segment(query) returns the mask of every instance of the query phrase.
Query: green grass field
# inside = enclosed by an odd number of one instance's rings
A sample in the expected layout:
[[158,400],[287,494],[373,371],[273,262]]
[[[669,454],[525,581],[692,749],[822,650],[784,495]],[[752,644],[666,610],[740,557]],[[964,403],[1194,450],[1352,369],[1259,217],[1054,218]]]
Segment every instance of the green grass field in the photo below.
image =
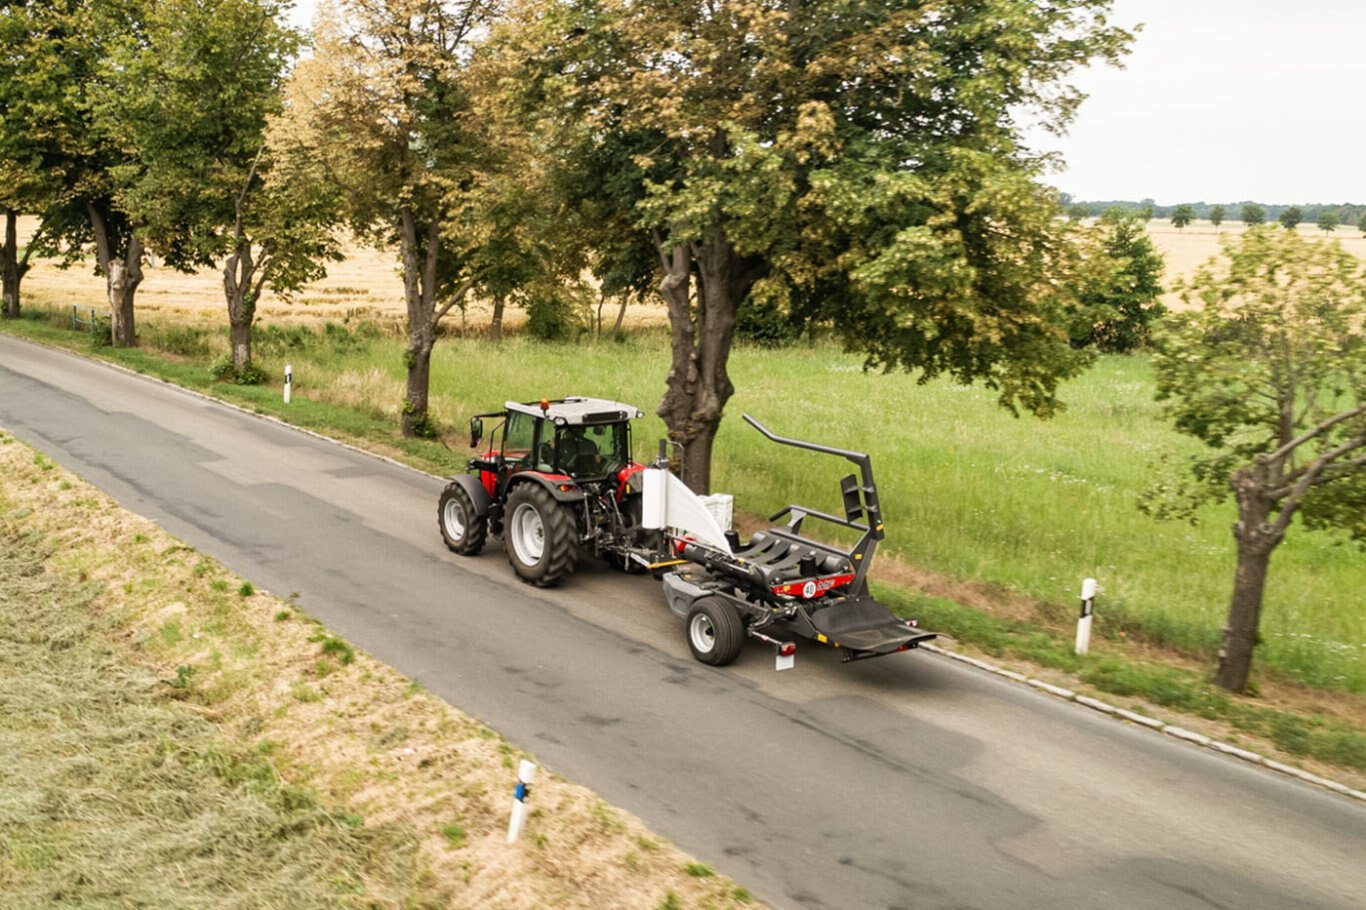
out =
[[[738,509],[766,515],[793,501],[839,512],[838,478],[853,468],[846,462],[769,443],[739,419],[748,411],[778,434],[871,452],[889,531],[881,552],[955,578],[989,583],[1040,601],[1045,615],[1063,624],[1074,614],[1082,578],[1098,578],[1097,629],[1104,635],[1124,633],[1210,660],[1217,646],[1233,575],[1232,505],[1204,511],[1199,526],[1156,522],[1137,511],[1136,499],[1152,480],[1161,456],[1193,452],[1196,444],[1167,428],[1154,401],[1150,363],[1143,357],[1107,357],[1061,393],[1069,409],[1052,421],[1013,417],[998,407],[990,390],[939,381],[920,386],[912,375],[864,373],[859,359],[826,344],[778,350],[739,348],[730,363],[736,391],[716,444],[713,488],[735,494]],[[633,402],[651,415],[636,425],[636,457],[650,459],[664,426],[653,414],[668,367],[667,338],[646,332],[624,341],[553,345],[512,338],[497,348],[478,338],[441,339],[433,355],[432,409],[450,447],[407,441],[399,447],[434,470],[458,470],[464,458],[464,426],[467,415],[497,407],[505,400],[585,394]],[[1256,667],[1318,687],[1366,693],[1366,558],[1343,539],[1293,530],[1273,558]],[[403,390],[402,341],[367,328],[265,328],[258,333],[257,362],[276,378],[292,363],[297,396],[288,415],[296,422],[392,441]],[[227,350],[225,333],[142,320],[143,342],[191,358],[169,368],[184,385],[209,387],[207,363]],[[229,389],[216,389],[269,412],[281,412],[278,388]],[[126,363],[152,372],[145,352],[118,353]]]

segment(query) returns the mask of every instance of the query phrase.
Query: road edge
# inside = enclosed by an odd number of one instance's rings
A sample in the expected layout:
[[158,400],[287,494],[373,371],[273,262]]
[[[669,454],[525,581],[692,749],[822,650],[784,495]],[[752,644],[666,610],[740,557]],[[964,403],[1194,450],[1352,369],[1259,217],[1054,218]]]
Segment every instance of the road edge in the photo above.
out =
[[1365,803],[1366,793],[1343,784],[1274,760],[1255,752],[1237,747],[1155,718],[1115,706],[1103,701],[1048,682],[996,666],[988,662],[932,644],[919,645],[920,648],[1018,683],[1032,687],[1054,697],[1078,704],[1121,721],[1131,723],[1240,760]]

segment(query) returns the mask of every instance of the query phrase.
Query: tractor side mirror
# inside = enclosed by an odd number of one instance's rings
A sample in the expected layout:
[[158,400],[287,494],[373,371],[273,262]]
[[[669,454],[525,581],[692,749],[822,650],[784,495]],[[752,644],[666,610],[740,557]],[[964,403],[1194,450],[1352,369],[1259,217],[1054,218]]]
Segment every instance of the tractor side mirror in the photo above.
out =
[[470,448],[476,448],[483,434],[483,423],[481,418],[477,417],[473,417],[470,421]]

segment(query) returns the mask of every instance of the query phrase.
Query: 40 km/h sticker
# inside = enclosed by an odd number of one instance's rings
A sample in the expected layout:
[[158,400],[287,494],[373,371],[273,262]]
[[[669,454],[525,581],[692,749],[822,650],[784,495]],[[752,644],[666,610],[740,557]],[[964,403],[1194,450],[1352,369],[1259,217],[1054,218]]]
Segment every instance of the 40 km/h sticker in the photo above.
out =
[[848,573],[773,586],[771,590],[778,595],[796,597],[809,600],[822,595],[837,587],[847,584],[854,579],[853,573]]

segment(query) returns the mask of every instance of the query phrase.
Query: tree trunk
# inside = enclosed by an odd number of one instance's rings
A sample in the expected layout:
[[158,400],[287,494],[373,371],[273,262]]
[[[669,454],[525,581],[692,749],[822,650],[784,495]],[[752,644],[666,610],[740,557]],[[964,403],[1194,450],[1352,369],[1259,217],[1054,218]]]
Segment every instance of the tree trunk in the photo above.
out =
[[0,286],[3,296],[2,318],[15,319],[20,317],[20,284],[28,268],[29,247],[21,261],[18,256],[17,227],[18,212],[11,209],[5,209],[6,220],[3,253],[0,257]]
[[253,256],[251,244],[240,237],[233,253],[226,260],[223,272],[225,297],[229,316],[232,363],[234,374],[240,377],[250,370],[252,363],[252,328],[256,304],[263,285],[265,272],[264,262],[258,263]]
[[1270,520],[1273,503],[1265,494],[1263,471],[1251,469],[1236,473],[1232,481],[1238,503],[1239,517],[1233,528],[1237,549],[1237,561],[1234,586],[1214,680],[1221,688],[1240,694],[1247,689],[1258,632],[1266,578],[1272,551],[1283,537]]
[[[697,493],[709,493],[713,442],[726,404],[735,391],[726,370],[740,303],[760,274],[755,264],[738,255],[724,238],[699,244],[659,249],[667,273],[660,290],[668,305],[672,338],[672,362],[665,395],[657,412],[664,420],[671,440],[682,446],[681,479]],[[699,278],[695,314],[691,305],[690,278],[694,264]]]
[[623,293],[620,303],[611,336],[613,340],[621,338],[623,324],[629,300],[629,296]]
[[115,259],[116,252],[112,247],[104,214],[97,206],[90,204],[88,209],[97,252],[97,261],[107,283],[107,295],[111,311],[111,341],[115,347],[135,347],[137,343],[134,319],[134,299],[136,290],[143,278],[141,266],[143,252],[141,239],[135,229],[129,232],[126,249],[120,261]]
[[434,344],[436,318],[434,302],[437,261],[440,246],[439,225],[433,221],[421,239],[412,209],[405,205],[400,212],[401,251],[404,267],[404,279],[408,321],[409,344],[405,352],[407,379],[404,404],[402,410],[402,435],[406,437],[430,437],[434,434],[429,415],[430,356]]
[[143,278],[141,267],[141,240],[135,233],[130,238],[128,251],[123,261],[111,261],[108,274],[108,290],[111,313],[111,341],[115,347],[136,347],[137,343],[134,319],[134,300],[136,291]]
[[495,343],[501,342],[503,333],[503,320],[505,308],[505,298],[501,295],[495,296],[490,329],[490,340]]
[[434,435],[428,414],[431,352],[433,345],[428,343],[414,347],[410,345],[405,354],[407,365],[407,378],[402,426],[402,434],[406,437],[429,437]]

